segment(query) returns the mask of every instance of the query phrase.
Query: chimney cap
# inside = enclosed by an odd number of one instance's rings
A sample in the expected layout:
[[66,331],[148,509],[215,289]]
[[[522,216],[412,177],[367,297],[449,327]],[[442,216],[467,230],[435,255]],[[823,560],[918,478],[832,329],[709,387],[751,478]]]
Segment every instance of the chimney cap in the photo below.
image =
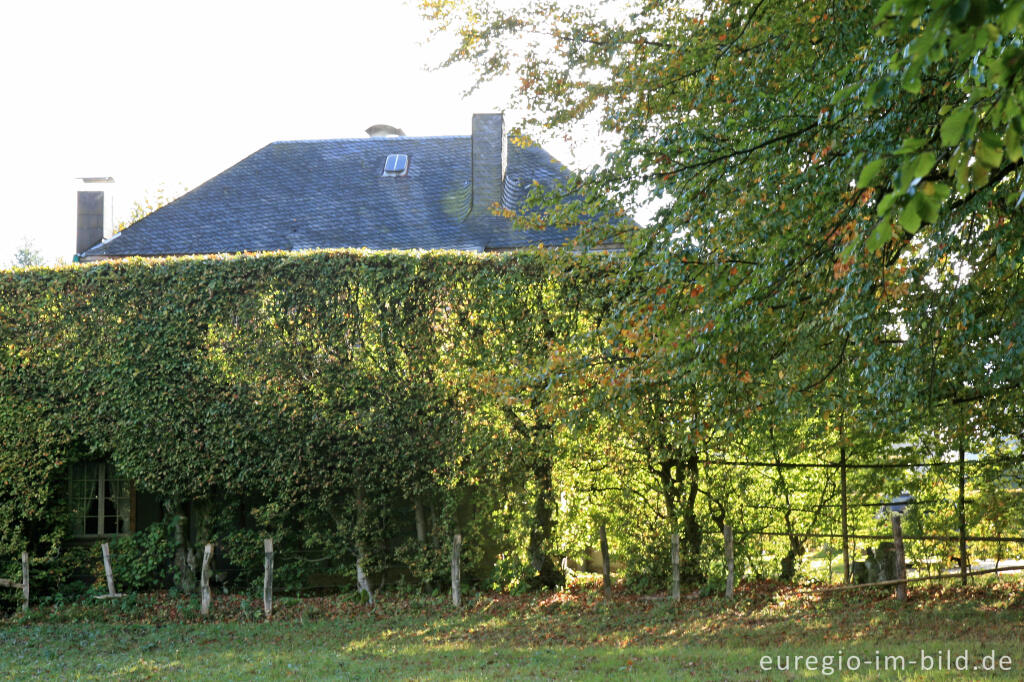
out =
[[404,131],[400,128],[385,124],[375,124],[366,129],[365,132],[371,137],[400,136],[405,136]]
[[109,176],[92,176],[88,177],[78,177],[74,179],[80,180],[85,183],[114,183],[115,181],[113,177]]

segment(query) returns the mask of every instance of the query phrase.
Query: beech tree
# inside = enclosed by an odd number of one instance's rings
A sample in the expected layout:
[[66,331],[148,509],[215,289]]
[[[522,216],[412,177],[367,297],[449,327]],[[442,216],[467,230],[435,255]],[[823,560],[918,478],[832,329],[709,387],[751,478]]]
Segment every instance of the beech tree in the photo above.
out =
[[[694,352],[677,354],[685,363],[725,361],[713,380],[744,381],[758,388],[754,403],[789,404],[832,382],[844,365],[859,374],[858,387],[891,404],[918,405],[1004,400],[1019,393],[1023,327],[1007,312],[1024,299],[1020,278],[1022,239],[1021,109],[1024,91],[1020,76],[1022,2],[918,1],[862,2],[714,1],[695,8],[651,0],[616,3],[616,10],[546,2],[507,12],[487,3],[427,2],[423,8],[459,42],[449,60],[475,63],[480,80],[513,76],[520,85],[510,104],[530,112],[524,127],[535,135],[595,119],[615,143],[601,165],[560,191],[579,198],[575,212],[560,207],[522,220],[554,223],[656,206],[652,219],[637,230],[628,222],[591,221],[590,239],[618,239],[636,262],[616,321],[620,328],[655,329],[653,347],[686,341]],[[943,363],[930,361],[943,347],[952,351]],[[534,206],[553,206],[551,197],[534,197]]]
[[[520,224],[582,225],[582,245],[614,240],[624,247],[627,260],[603,334],[613,343],[603,358],[619,387],[655,386],[681,397],[694,388],[713,407],[709,435],[723,454],[768,441],[772,427],[781,458],[802,454],[806,429],[822,427],[820,456],[836,456],[856,442],[856,457],[884,458],[893,444],[912,436],[935,442],[931,456],[941,456],[940,435],[952,418],[971,424],[974,441],[1017,437],[1013,418],[1021,401],[1024,287],[1024,174],[1021,169],[1024,95],[1021,0],[756,1],[714,0],[695,6],[663,0],[626,0],[610,3],[533,2],[510,11],[488,1],[424,0],[421,7],[440,33],[456,41],[447,63],[472,63],[480,82],[504,78],[516,86],[508,104],[525,112],[524,133],[537,137],[573,134],[595,124],[609,148],[599,165],[551,193],[533,193]],[[800,529],[787,526],[794,558],[801,553]],[[628,390],[605,403],[629,413]],[[641,226],[620,218],[623,212],[651,216]],[[722,516],[708,495],[708,514]]]

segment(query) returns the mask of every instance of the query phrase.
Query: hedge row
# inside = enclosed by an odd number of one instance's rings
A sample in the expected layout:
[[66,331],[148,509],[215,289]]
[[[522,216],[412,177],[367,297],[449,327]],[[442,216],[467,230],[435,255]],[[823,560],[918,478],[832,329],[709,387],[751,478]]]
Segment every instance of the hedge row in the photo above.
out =
[[476,534],[495,539],[490,549],[477,542],[468,559],[482,571],[514,539],[493,511],[506,504],[511,491],[535,490],[536,463],[553,444],[542,437],[540,388],[530,381],[543,374],[551,349],[581,337],[600,317],[599,283],[612,261],[543,253],[505,255],[339,252],[119,261],[83,266],[1,272],[0,280],[0,557],[28,548],[37,556],[59,553],[68,536],[65,476],[70,463],[108,460],[141,491],[161,495],[171,515],[191,504],[197,540],[266,533],[288,538],[297,554],[328,553],[328,565],[350,565],[356,556],[381,577],[398,563],[430,579],[454,526],[474,526]]

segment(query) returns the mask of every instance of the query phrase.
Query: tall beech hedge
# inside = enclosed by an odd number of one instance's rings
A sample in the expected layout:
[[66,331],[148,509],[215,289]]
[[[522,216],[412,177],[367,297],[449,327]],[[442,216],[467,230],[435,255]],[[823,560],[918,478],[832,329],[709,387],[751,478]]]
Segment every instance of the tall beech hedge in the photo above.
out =
[[[492,538],[491,554],[501,551],[503,529],[495,514],[512,492],[531,491],[524,513],[531,549],[542,551],[551,534],[551,440],[546,438],[544,386],[539,384],[551,352],[587,335],[601,314],[597,283],[613,263],[607,259],[536,252],[482,256],[470,254],[336,251],[252,256],[121,260],[81,266],[1,272],[0,282],[0,556],[13,556],[27,547],[35,556],[58,553],[68,534],[65,473],[75,461],[109,461],[141,491],[160,495],[172,516],[190,503],[198,542],[214,537],[228,545],[232,532],[269,533],[288,538],[296,555],[319,553],[328,559],[317,570],[360,562],[379,578],[400,562],[426,576],[443,568],[444,541],[457,526]],[[469,560],[484,567],[487,549],[477,542]]]

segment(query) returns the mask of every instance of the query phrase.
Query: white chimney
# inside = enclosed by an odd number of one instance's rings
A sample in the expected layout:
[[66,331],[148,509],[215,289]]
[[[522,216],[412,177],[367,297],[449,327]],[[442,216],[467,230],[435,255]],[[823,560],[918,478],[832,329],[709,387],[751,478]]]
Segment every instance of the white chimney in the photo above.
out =
[[508,154],[507,137],[502,113],[474,114],[472,120],[472,174],[472,214],[481,215],[492,215],[492,204],[501,201]]

